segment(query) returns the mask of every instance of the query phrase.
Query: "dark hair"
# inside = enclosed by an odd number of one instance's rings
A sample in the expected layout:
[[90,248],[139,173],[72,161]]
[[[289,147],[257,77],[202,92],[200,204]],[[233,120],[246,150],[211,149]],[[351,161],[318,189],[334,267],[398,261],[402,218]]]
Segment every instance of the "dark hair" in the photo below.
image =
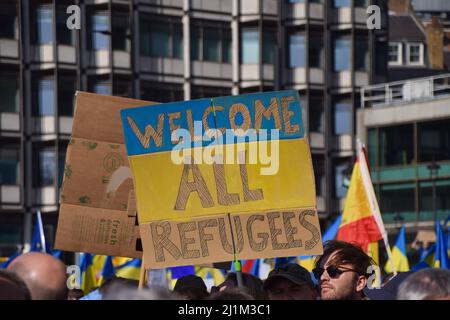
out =
[[98,289],[102,296],[109,294],[111,290],[112,291],[116,290],[119,288],[134,289],[138,289],[139,280],[128,279],[119,277],[113,277],[104,281],[100,287]]
[[206,300],[255,300],[253,296],[247,293],[246,290],[239,288],[231,288],[233,289],[228,289],[211,294]]
[[25,283],[18,275],[13,272],[7,270],[1,269],[0,270],[0,279],[4,279],[7,283],[8,282],[17,288],[17,292],[16,290],[15,293],[16,295],[14,299],[20,300],[31,300],[31,295],[29,290]]
[[355,271],[360,275],[368,277],[369,276],[368,269],[370,265],[376,265],[372,258],[367,255],[359,246],[348,242],[334,240],[330,240],[325,243],[323,255],[316,258],[315,265],[316,267],[320,265],[324,259],[329,257],[331,254],[336,253],[332,260],[330,264],[337,266],[345,264],[350,264]]
[[[256,300],[265,300],[266,298],[266,294],[263,289],[263,281],[257,277],[253,276],[252,274],[246,273],[242,273],[243,286],[245,287],[244,290],[249,294]],[[227,274],[225,282],[230,281],[232,281],[237,287],[237,276],[235,272],[231,272]]]
[[173,292],[174,296],[177,298],[191,300],[202,300],[206,299],[209,295],[208,291],[197,288],[185,288],[187,289],[182,289],[174,291]]

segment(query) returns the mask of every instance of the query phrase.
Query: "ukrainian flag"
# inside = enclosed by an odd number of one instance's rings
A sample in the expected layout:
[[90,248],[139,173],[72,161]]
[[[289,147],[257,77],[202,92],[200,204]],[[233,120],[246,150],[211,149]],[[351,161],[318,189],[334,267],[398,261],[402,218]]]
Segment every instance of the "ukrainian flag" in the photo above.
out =
[[111,278],[115,276],[115,269],[112,262],[112,257],[110,256],[106,256],[100,277],[98,281],[98,286],[99,286],[107,279]]
[[[406,272],[410,270],[410,268],[407,256],[406,243],[405,228],[403,225],[398,235],[394,246],[392,252],[392,256],[393,262],[398,272]],[[388,260],[385,265],[384,270],[388,273],[392,273],[393,271],[391,262]]]
[[220,269],[218,269],[207,267],[196,267],[196,275],[206,280],[207,279],[212,279],[213,281],[215,286],[217,286],[223,282],[225,281],[225,277],[223,273]]
[[96,283],[97,283],[96,279],[95,272],[93,265],[92,255],[89,253],[83,253],[81,256],[81,267],[80,265],[81,273],[81,288],[83,291],[85,295],[91,292],[92,289],[96,287]]
[[119,277],[129,279],[138,280],[140,279],[141,263],[142,263],[141,259],[133,259],[121,265],[116,267],[116,276]]
[[436,241],[435,254],[433,267],[436,268],[442,268],[449,269],[450,265],[447,250],[447,244],[445,240],[446,240],[444,235],[439,221],[437,219],[436,224]]

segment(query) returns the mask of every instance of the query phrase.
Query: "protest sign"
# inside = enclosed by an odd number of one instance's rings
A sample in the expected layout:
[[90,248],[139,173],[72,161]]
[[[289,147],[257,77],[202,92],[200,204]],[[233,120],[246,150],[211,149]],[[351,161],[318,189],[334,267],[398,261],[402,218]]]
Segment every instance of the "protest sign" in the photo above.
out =
[[[210,99],[203,99],[124,109],[121,114],[128,157],[133,175],[146,267],[150,268],[190,264],[208,263],[232,258],[234,254],[243,259],[262,257],[320,254],[322,250],[316,205],[314,179],[310,152],[302,120],[297,91],[280,91]],[[255,237],[261,238],[264,245],[256,245]]]

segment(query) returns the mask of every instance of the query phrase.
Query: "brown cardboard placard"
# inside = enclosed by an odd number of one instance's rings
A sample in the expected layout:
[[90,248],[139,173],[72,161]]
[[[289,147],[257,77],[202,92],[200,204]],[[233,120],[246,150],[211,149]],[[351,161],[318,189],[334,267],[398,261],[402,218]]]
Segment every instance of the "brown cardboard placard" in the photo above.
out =
[[128,210],[129,204],[133,202],[131,191],[133,187],[133,183],[125,150],[123,134],[121,129],[120,110],[126,108],[155,104],[154,102],[107,96],[83,92],[76,92],[76,103],[71,140],[67,149],[63,183],[61,188],[60,211],[55,243],[55,249],[137,258],[142,258],[142,247],[139,235],[139,229],[136,217]]

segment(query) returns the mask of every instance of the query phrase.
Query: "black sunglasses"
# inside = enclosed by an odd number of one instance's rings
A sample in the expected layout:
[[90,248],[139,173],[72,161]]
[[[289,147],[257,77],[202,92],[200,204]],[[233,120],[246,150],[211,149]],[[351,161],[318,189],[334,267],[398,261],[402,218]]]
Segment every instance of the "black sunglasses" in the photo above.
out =
[[338,278],[342,273],[346,272],[351,271],[355,272],[359,274],[359,272],[353,269],[349,268],[332,266],[330,266],[326,268],[315,267],[312,271],[316,279],[319,280],[325,271],[326,270],[328,274],[331,278]]

